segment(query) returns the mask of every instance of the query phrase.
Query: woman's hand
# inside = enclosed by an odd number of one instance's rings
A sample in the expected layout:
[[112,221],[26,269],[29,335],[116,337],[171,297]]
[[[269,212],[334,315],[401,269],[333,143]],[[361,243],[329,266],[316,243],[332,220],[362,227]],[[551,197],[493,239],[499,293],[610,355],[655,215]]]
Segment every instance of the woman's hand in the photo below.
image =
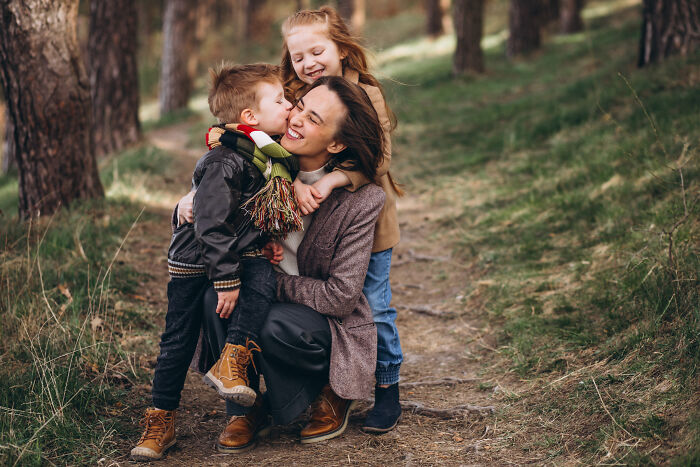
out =
[[313,213],[319,206],[321,195],[313,185],[306,185],[297,178],[293,183],[294,186],[297,203],[303,215],[307,215]]
[[221,292],[217,292],[218,300],[216,311],[217,314],[219,314],[220,318],[225,319],[229,317],[233,311],[236,305],[239,295],[239,288],[234,290]]
[[279,242],[271,241],[266,244],[263,248],[262,251],[265,257],[274,265],[278,265],[283,259],[283,247]]
[[179,200],[178,205],[178,210],[177,214],[178,218],[178,225],[188,222],[190,223],[194,222],[193,211],[193,200],[195,192],[193,190]]

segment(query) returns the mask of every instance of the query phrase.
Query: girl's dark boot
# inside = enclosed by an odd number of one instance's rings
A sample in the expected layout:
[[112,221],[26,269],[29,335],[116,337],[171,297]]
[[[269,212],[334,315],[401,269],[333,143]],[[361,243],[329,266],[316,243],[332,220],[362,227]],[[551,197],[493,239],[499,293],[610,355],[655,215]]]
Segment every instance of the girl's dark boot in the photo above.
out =
[[401,407],[399,401],[399,393],[398,382],[386,388],[375,386],[375,405],[368,414],[363,425],[362,430],[368,433],[375,433],[379,434],[388,432],[395,428],[399,420],[401,413]]

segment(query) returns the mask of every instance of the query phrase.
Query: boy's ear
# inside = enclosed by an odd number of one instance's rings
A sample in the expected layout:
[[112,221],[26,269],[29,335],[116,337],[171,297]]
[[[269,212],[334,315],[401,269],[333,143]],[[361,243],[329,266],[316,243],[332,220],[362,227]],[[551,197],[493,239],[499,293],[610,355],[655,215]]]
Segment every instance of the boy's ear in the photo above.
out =
[[241,123],[245,124],[249,126],[254,126],[260,124],[253,110],[249,108],[245,108],[241,113],[240,117]]
[[347,146],[342,143],[339,142],[334,140],[326,148],[329,153],[333,154],[337,154],[341,152],[346,149]]

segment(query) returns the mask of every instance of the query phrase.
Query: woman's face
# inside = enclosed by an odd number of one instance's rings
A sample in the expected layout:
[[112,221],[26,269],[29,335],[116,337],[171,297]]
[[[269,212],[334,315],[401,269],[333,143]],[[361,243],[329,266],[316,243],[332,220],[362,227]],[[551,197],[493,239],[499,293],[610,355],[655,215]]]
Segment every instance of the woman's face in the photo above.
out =
[[328,37],[327,26],[321,25],[308,25],[294,27],[285,38],[287,46],[293,66],[298,78],[309,85],[322,76],[342,76],[342,60],[344,56],[337,46],[335,42]]
[[346,147],[334,139],[339,123],[345,118],[346,109],[336,94],[326,86],[320,86],[313,89],[303,96],[291,111],[289,117],[287,130],[280,142],[285,149],[299,156],[301,165],[304,158],[317,159],[325,164],[332,154],[340,153]]

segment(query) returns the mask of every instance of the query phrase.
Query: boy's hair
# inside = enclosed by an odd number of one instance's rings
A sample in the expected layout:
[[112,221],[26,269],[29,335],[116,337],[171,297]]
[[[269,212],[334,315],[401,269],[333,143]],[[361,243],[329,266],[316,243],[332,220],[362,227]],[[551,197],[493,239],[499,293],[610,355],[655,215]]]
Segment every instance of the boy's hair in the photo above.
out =
[[359,75],[359,82],[376,87],[380,90],[384,98],[386,110],[390,120],[392,131],[396,126],[396,118],[386,102],[383,88],[376,78],[370,74],[369,69],[366,50],[360,43],[359,39],[354,37],[338,12],[330,6],[324,6],[317,10],[301,10],[290,16],[282,23],[283,47],[283,55],[281,63],[281,74],[288,100],[294,102],[309,89],[309,85],[298,78],[294,69],[286,40],[287,36],[294,27],[302,26],[319,25],[326,27],[329,39],[335,43],[339,51],[346,55],[342,62],[342,70],[349,69],[356,71]]
[[209,107],[212,114],[218,119],[219,123],[233,123],[239,121],[241,112],[247,108],[252,108],[258,104],[257,87],[262,81],[273,84],[281,83],[280,67],[275,65],[260,63],[255,64],[237,65],[223,64],[216,69],[209,68],[211,84],[208,96]]

